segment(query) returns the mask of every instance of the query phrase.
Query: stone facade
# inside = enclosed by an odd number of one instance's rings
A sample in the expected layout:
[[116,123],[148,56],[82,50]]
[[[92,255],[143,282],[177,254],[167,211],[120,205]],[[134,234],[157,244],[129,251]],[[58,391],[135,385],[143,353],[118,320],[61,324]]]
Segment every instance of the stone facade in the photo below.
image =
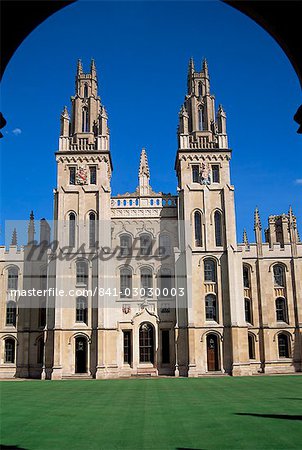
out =
[[[111,180],[112,166],[107,113],[98,95],[96,67],[93,60],[89,73],[84,73],[80,60],[77,69],[75,94],[72,98],[71,118],[66,107],[62,112],[59,148],[56,153],[57,171],[57,186],[54,192],[53,237],[49,225],[43,218],[40,223],[40,240],[36,240],[34,216],[30,216],[27,245],[18,248],[15,231],[10,248],[0,247],[1,298],[0,303],[0,378],[24,377],[54,379],[73,377],[111,378],[138,375],[163,375],[196,377],[208,374],[250,375],[260,373],[291,373],[301,371],[302,341],[301,336],[302,314],[302,248],[292,210],[279,216],[270,216],[263,240],[259,211],[255,211],[255,243],[249,243],[245,232],[242,244],[237,244],[234,198],[234,189],[230,180],[230,164],[231,156],[226,129],[226,115],[221,105],[216,113],[206,60],[198,73],[191,59],[188,72],[188,90],[179,114],[178,145],[175,163],[178,184],[176,196],[153,191],[150,185],[150,174],[146,150],[142,149],[139,166],[139,182],[135,193],[111,196]],[[42,291],[39,295],[30,295],[32,288]]]

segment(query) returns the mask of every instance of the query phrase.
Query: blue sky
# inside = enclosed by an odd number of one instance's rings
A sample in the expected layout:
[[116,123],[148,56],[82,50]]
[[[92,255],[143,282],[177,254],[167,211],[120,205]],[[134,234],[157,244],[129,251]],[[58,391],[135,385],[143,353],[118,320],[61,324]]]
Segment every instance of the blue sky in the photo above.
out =
[[248,18],[229,6],[217,1],[175,2],[115,2],[81,1],[63,9],[40,25],[19,47],[6,70],[2,84],[2,109],[8,123],[2,140],[1,241],[4,241],[3,230],[4,220],[26,220],[32,208],[37,219],[44,217],[52,220],[53,208],[53,189],[56,185],[56,169],[54,153],[58,149],[59,119],[63,105],[70,106],[70,97],[74,92],[74,80],[77,58],[82,59],[85,70],[89,70],[90,57],[95,58],[98,71],[100,97],[108,110],[111,135],[111,149],[114,169],[112,181],[113,195],[136,189],[140,149],[144,146],[147,150],[151,172],[151,185],[155,191],[176,192],[174,164],[177,143],[176,130],[179,110],[185,96],[188,59],[193,56],[198,67],[203,57],[207,57],[211,79],[211,89],[216,97],[216,108],[221,102],[226,110],[229,142],[233,152],[231,164],[231,178],[235,188],[238,237],[241,241],[243,227],[247,229],[250,241],[254,241],[253,224],[253,213],[255,206],[259,207],[263,225],[267,226],[267,215],[287,212],[291,203],[301,228],[302,204],[301,136],[296,134],[297,124],[291,119],[300,103],[300,87],[296,74],[282,50],[266,32]]

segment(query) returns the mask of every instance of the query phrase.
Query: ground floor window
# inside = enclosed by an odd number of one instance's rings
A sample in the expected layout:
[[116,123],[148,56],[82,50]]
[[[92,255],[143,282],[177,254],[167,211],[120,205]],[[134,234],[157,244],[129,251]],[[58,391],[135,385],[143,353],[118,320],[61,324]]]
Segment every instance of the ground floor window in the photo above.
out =
[[248,343],[249,355],[249,359],[255,359],[255,346],[254,339],[253,335],[249,334],[248,335]]
[[162,330],[161,333],[161,338],[162,362],[163,364],[167,364],[170,363],[170,338],[169,334],[170,334],[169,330]]
[[5,363],[14,363],[15,361],[15,340],[10,338],[9,338],[5,340],[5,355],[4,359]]
[[290,357],[290,346],[289,337],[288,335],[284,333],[280,333],[278,336],[278,347],[279,357],[288,358]]
[[149,323],[144,323],[140,326],[139,333],[139,346],[140,362],[143,363],[154,363],[154,330],[153,326]]
[[131,365],[132,361],[132,334],[131,330],[127,330],[123,331],[123,338],[124,358],[124,363],[127,364]]

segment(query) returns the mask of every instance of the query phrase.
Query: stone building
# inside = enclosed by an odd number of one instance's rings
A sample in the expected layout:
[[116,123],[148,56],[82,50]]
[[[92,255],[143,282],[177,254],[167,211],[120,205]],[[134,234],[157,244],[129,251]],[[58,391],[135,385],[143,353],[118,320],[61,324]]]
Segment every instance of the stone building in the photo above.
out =
[[205,60],[200,72],[196,70],[192,59],[189,64],[187,93],[179,114],[178,139],[175,166],[178,183],[176,196],[153,191],[150,185],[150,173],[145,148],[140,154],[138,186],[135,192],[111,196],[111,181],[112,165],[107,114],[98,94],[97,74],[93,60],[89,73],[84,73],[80,60],[77,68],[75,93],[72,99],[71,116],[65,106],[62,113],[59,148],[56,153],[57,171],[57,186],[54,192],[54,219],[52,228],[43,218],[40,223],[40,237],[37,241],[33,213],[28,224],[28,244],[19,248],[15,231],[11,247],[0,247],[1,300],[0,305],[0,376],[57,379],[72,377],[88,377],[103,378],[139,375],[163,375],[196,377],[208,374],[250,375],[260,373],[291,373],[301,371],[302,342],[301,337],[302,313],[302,249],[293,212],[270,217],[263,237],[259,211],[255,211],[255,243],[249,243],[245,232],[242,244],[237,244],[234,198],[234,189],[230,179],[231,150],[228,145],[225,113],[221,105],[215,110],[215,101],[210,89],[208,67]]

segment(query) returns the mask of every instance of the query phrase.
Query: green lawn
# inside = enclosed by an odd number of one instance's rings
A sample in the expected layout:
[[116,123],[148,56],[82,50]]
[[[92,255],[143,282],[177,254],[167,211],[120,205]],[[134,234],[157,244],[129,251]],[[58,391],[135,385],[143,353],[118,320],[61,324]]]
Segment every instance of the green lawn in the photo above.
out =
[[46,381],[1,382],[1,443],[5,446],[16,446],[20,449],[60,450],[121,449],[266,449],[297,449],[302,447],[302,376],[297,376],[185,379],[161,378],[157,379]]

